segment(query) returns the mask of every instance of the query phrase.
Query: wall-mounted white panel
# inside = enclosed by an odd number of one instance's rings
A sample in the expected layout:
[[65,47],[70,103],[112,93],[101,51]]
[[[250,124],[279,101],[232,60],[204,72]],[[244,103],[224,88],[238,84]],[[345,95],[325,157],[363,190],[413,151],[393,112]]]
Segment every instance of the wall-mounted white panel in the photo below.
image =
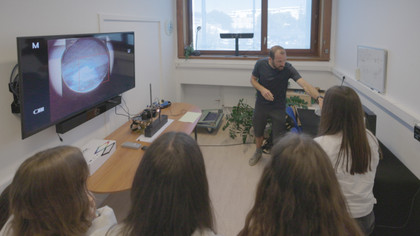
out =
[[369,87],[379,92],[384,93],[385,91],[386,74],[387,62],[387,51],[383,49],[374,48],[365,46],[357,46],[357,66],[359,70],[360,76],[360,81]]

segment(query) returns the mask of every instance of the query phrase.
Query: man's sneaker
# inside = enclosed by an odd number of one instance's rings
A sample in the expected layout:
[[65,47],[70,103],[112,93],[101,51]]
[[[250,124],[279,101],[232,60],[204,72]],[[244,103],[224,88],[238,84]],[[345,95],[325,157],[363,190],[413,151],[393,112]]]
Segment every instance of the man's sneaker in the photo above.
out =
[[249,160],[249,164],[250,166],[254,166],[260,159],[262,156],[262,149],[257,149],[253,155]]

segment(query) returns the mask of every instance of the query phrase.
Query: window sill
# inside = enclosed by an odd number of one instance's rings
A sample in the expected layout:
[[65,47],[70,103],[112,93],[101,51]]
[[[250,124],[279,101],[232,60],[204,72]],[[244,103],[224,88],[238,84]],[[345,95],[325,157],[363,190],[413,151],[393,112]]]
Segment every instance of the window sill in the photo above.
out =
[[[187,60],[191,59],[196,59],[200,60],[204,59],[223,60],[250,60],[254,61],[268,56],[243,55],[236,56],[232,55],[201,55],[199,56],[189,56],[189,58],[188,59],[184,56],[180,56],[177,58]],[[330,57],[314,56],[287,56],[287,60],[290,61],[330,61]]]
[[[251,59],[247,57],[247,60],[242,60],[238,58],[235,60],[222,60],[221,58],[194,56],[187,59],[182,59],[182,58],[175,60],[175,64],[176,68],[181,69],[186,69],[190,68],[199,69],[237,69],[252,70],[255,64],[255,61],[260,58],[255,58]],[[331,72],[332,67],[330,61],[315,61],[305,60],[293,61],[288,59],[298,71],[312,71]]]

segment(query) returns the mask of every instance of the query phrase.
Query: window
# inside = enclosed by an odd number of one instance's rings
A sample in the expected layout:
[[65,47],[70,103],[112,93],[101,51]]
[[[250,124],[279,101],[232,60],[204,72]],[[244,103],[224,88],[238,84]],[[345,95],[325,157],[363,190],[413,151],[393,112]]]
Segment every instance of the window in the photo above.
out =
[[[184,57],[184,48],[189,45],[200,52],[200,58],[252,58],[266,56],[270,47],[280,45],[287,49],[289,58],[311,60],[329,60],[331,13],[331,0],[177,0],[178,49],[178,54],[180,58]],[[253,34],[253,38],[222,38],[221,33],[239,34]],[[240,57],[234,57],[238,48]]]

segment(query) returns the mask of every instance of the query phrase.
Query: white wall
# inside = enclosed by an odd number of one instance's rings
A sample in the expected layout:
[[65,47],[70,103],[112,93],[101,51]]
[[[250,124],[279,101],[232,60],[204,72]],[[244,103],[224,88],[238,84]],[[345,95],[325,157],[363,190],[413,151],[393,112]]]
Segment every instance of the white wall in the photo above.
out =
[[[175,75],[179,84],[177,95],[178,100],[195,104],[203,109],[211,109],[222,108],[223,106],[230,107],[237,104],[240,98],[244,98],[249,105],[254,106],[255,98],[255,90],[250,83],[251,73],[256,61],[231,61],[209,60],[177,60],[176,66]],[[331,62],[312,62],[290,61],[296,68],[304,79],[313,85],[322,89],[326,89],[332,86],[340,83],[340,81],[336,80],[331,72]],[[290,80],[290,88],[301,88],[296,83]]]
[[[340,77],[344,74],[348,80],[348,84],[356,88],[359,92],[364,103],[377,114],[377,136],[416,176],[420,178],[420,142],[414,139],[413,129],[414,123],[420,121],[420,104],[417,96],[420,88],[420,79],[417,78],[420,66],[419,53],[420,32],[418,29],[420,1],[414,0],[397,1],[389,0],[354,0],[350,1],[344,0],[335,0],[334,5],[337,19],[335,49],[335,60],[334,73]],[[354,80],[356,76],[357,60],[357,45],[386,49],[388,53],[386,92],[382,95],[372,91]]]
[[[68,1],[50,0],[26,1],[2,0],[0,4],[0,65],[0,77],[3,82],[0,88],[0,105],[2,112],[0,116],[0,190],[13,176],[16,169],[26,158],[43,149],[62,144],[80,146],[87,141],[93,138],[104,138],[128,119],[116,116],[113,109],[62,135],[64,141],[60,142],[55,132],[55,127],[51,127],[22,141],[20,127],[20,118],[10,112],[10,105],[13,99],[7,85],[12,68],[17,63],[16,36],[70,34],[100,32],[99,14],[111,15],[124,17],[129,16],[130,19],[146,19],[153,22],[156,46],[159,50],[148,52],[144,50],[148,45],[140,39],[146,38],[147,32],[143,35],[136,32],[136,40],[144,44],[137,47],[142,50],[136,50],[136,61],[142,62],[141,66],[136,62],[136,88],[123,95],[132,114],[138,112],[149,103],[148,85],[150,81],[159,80],[160,87],[153,88],[154,92],[153,96],[171,100],[175,100],[175,80],[172,76],[175,54],[175,34],[165,34],[165,22],[171,21],[175,23],[175,5],[173,0],[126,0],[114,1],[92,0],[87,1],[81,0]],[[150,73],[142,68],[158,68],[158,72]],[[129,30],[127,24],[121,23],[121,31]],[[151,54],[156,61],[146,60]],[[112,29],[119,29],[119,25],[113,25]],[[118,109],[119,114],[124,112]]]

